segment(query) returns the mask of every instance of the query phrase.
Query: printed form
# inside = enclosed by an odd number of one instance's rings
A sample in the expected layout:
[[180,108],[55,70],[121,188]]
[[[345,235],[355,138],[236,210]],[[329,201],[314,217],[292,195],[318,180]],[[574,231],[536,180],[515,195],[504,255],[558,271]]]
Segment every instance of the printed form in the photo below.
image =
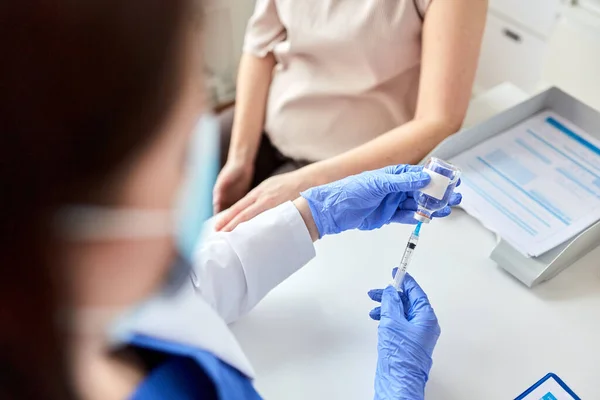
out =
[[544,111],[449,160],[463,170],[461,191],[463,195],[463,208],[478,219],[487,227],[494,231],[524,255],[537,257],[578,234],[600,219],[600,141],[552,111]]

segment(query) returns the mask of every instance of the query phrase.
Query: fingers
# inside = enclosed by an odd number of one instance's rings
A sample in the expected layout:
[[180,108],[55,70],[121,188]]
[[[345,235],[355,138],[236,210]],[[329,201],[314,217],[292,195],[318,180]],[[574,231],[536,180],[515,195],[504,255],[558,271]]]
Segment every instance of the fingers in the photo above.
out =
[[[416,211],[418,206],[417,200],[413,196],[408,196],[405,201],[401,204],[400,208],[406,210]],[[456,206],[460,204],[462,200],[462,193],[452,193],[448,201],[448,206],[452,207]]]
[[381,181],[381,188],[385,193],[406,192],[418,190],[428,185],[431,179],[429,175],[421,171],[422,172],[408,172],[397,175],[389,174],[383,174],[378,181]]
[[[370,299],[377,302],[381,302],[384,289],[374,289],[367,292]],[[370,317],[375,320],[380,320],[381,308],[379,305],[370,311],[369,314]],[[398,270],[398,267],[394,267],[392,271],[392,278],[394,278]]]
[[451,207],[447,206],[437,211],[432,214],[432,217],[439,218],[447,217],[448,216],[451,214]]
[[399,315],[404,316],[404,306],[398,292],[393,286],[390,285],[383,290],[381,305],[381,309],[380,316],[383,318],[388,318],[397,319]]
[[412,211],[416,211],[418,207],[417,201],[415,198],[411,197],[407,197],[407,199],[401,204],[399,208],[405,210]]
[[229,232],[236,228],[238,225],[251,219],[270,208],[262,203],[254,203],[239,213],[224,226],[221,230],[225,232]]
[[[397,210],[394,214],[390,220],[391,223],[399,223],[403,224],[414,225],[419,222],[414,218],[414,211],[410,210]],[[437,218],[441,218],[446,217],[450,215],[452,210],[451,207],[447,206],[440,210],[439,210],[432,214],[432,217]]]
[[225,227],[230,225],[230,224],[241,212],[245,210],[253,204],[256,200],[256,192],[253,190],[227,210],[218,220],[215,225],[215,230],[219,231],[224,230]]
[[403,281],[403,291],[411,302],[420,298],[428,299],[426,295],[420,286],[412,276],[407,272]]
[[[372,289],[367,293],[370,298],[374,301],[381,302],[382,295],[383,291],[383,289]],[[398,270],[398,267],[394,267],[392,271],[392,278],[394,278]]]
[[[418,206],[417,202],[413,197],[408,197],[400,206],[397,212],[391,217],[390,222],[409,224],[416,224],[417,222],[414,218],[413,212],[417,210]],[[448,205],[440,210],[433,213],[431,217],[440,218],[449,216],[452,212],[451,208],[460,204],[462,200],[462,195],[459,193],[453,193],[450,198]]]
[[228,185],[228,181],[227,176],[222,176],[222,172],[218,177],[213,190],[213,213],[216,214],[220,212],[224,209],[222,202],[224,187]]
[[412,210],[406,210],[398,209],[390,219],[390,222],[395,223],[397,223],[413,225],[417,224],[418,220],[414,219],[414,211]]
[[381,307],[379,306],[377,307],[376,307],[369,312],[369,317],[375,320],[379,321],[381,317]]
[[217,187],[213,192],[213,214],[215,215],[220,213],[228,208],[232,204],[228,204],[228,203],[225,197],[222,193],[221,191],[217,191]]
[[[384,289],[375,289],[368,292],[369,297],[373,300],[381,303],[381,305],[374,308],[369,312],[369,316],[374,320],[379,320],[383,317],[398,319],[400,316],[413,323],[418,323],[439,329],[436,316],[426,294],[410,274],[407,273],[402,284],[402,292],[399,292],[391,285]],[[398,268],[394,268],[392,275],[395,276]]]
[[235,215],[232,211],[232,209],[230,208],[226,210],[220,215],[219,215],[215,223],[214,229],[217,231],[221,231],[225,225],[227,225]]
[[213,191],[213,214],[215,215],[221,212],[224,208],[221,203],[220,200],[220,199]]
[[456,206],[460,204],[462,200],[462,194],[460,193],[453,193],[450,197],[448,204],[450,206]]
[[409,307],[406,315],[408,320],[410,321],[414,319],[424,319],[433,321],[437,321],[437,319],[426,294],[410,274],[406,274],[403,284],[403,291],[406,296]]
[[368,296],[372,299],[371,300],[378,302],[381,302],[382,297],[383,289],[373,289],[368,292]]
[[385,172],[385,173],[394,174],[401,174],[407,172],[419,172],[423,170],[423,166],[417,165],[397,164],[399,165],[391,165],[386,167],[381,170]]

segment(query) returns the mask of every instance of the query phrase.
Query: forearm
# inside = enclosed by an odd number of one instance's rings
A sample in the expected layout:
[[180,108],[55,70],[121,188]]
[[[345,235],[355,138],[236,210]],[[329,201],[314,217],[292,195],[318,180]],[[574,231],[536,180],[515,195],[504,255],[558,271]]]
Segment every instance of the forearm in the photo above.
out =
[[333,158],[313,165],[313,175],[324,181],[331,181],[356,173],[398,163],[417,163],[440,142],[460,128],[469,103],[486,16],[487,0],[456,0],[452,1],[432,1],[426,15],[422,38],[423,43],[421,72],[415,119],[390,131],[363,145]]
[[308,204],[307,200],[301,197],[300,197],[293,201],[294,205],[298,210],[306,226],[312,241],[314,242],[319,239],[319,233],[315,221]]
[[416,164],[443,140],[458,130],[462,121],[458,119],[447,119],[421,118],[415,119],[392,130],[358,147],[330,159],[324,160],[307,167],[311,169],[314,173],[321,180],[318,184],[326,183],[365,171],[377,169],[385,166],[397,164]]
[[263,131],[267,101],[275,60],[271,53],[261,58],[245,52],[242,57],[240,64],[237,84],[236,107],[230,147],[228,157],[252,165],[259,146],[261,132]]

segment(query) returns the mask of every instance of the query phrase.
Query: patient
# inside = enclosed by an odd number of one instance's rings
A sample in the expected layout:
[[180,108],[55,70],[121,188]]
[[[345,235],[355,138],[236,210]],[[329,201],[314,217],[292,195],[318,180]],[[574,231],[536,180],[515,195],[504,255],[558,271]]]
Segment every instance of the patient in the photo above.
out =
[[259,0],[248,25],[238,79],[235,111],[223,125],[224,165],[215,185],[213,198],[215,214],[224,210],[215,227],[226,231],[268,209],[295,198],[305,189],[364,171],[401,163],[417,163],[440,142],[460,128],[469,102],[487,10],[487,0],[384,0],[373,2],[332,0],[281,1]]

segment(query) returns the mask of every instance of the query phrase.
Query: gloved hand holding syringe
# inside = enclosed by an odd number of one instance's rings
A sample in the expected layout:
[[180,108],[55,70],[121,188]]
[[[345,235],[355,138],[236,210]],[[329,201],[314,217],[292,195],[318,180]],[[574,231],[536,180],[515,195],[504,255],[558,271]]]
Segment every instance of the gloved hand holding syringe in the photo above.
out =
[[417,224],[409,239],[405,249],[396,274],[392,283],[393,287],[397,290],[401,290],[404,277],[417,245],[419,238],[421,226],[430,222],[432,217],[435,217],[435,212],[442,209],[448,205],[455,188],[459,183],[460,174],[460,170],[453,165],[437,158],[432,157],[424,165],[423,171],[429,174],[431,178],[430,184],[421,190],[414,196],[417,203],[417,210],[414,215]]

